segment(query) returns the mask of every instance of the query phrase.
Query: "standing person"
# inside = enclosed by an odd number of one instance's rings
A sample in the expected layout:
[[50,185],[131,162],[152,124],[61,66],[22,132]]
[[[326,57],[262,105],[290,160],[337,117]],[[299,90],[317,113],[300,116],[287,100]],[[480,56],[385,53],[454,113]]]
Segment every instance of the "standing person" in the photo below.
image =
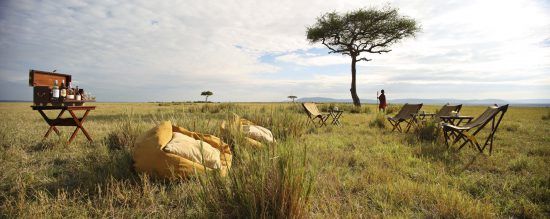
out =
[[379,112],[382,111],[385,113],[385,111],[387,104],[384,90],[381,90],[381,94],[378,96],[379,104]]

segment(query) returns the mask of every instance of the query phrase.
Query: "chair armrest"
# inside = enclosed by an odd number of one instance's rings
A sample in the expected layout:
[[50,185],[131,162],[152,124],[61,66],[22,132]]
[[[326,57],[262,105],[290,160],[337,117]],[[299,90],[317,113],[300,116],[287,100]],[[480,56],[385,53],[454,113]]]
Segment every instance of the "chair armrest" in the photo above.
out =
[[471,116],[440,116],[441,119],[472,119],[475,117]]

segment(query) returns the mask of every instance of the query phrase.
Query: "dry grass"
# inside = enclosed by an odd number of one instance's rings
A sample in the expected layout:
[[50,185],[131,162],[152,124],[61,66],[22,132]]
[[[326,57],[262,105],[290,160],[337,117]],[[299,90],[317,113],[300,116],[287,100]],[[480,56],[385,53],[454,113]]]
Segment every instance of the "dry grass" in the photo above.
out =
[[[0,108],[0,193],[0,217],[40,218],[45,217],[275,217],[481,217],[548,217],[550,213],[550,173],[546,170],[550,162],[550,122],[542,118],[548,115],[548,109],[510,107],[497,134],[493,156],[483,155],[468,147],[458,151],[446,148],[440,140],[432,138],[433,129],[405,134],[390,131],[385,120],[376,113],[369,113],[376,107],[369,104],[354,114],[352,105],[338,104],[338,108],[346,110],[341,119],[342,125],[316,128],[306,125],[306,118],[299,104],[157,104],[98,104],[98,109],[90,115],[85,125],[96,141],[89,144],[81,134],[71,146],[64,143],[72,130],[61,127],[64,136],[41,140],[47,126],[36,112],[31,111],[28,103],[1,103]],[[249,151],[237,134],[223,136],[225,141],[232,142],[236,156],[233,169],[227,178],[221,179],[214,176],[207,176],[185,181],[164,181],[137,174],[132,169],[131,150],[136,136],[163,120],[171,120],[176,124],[196,131],[221,135],[219,125],[232,111],[272,130],[280,142],[263,150]],[[465,106],[461,114],[478,116],[485,108]],[[424,111],[434,111],[441,106],[425,106]],[[320,104],[320,108],[328,108],[330,104]]]

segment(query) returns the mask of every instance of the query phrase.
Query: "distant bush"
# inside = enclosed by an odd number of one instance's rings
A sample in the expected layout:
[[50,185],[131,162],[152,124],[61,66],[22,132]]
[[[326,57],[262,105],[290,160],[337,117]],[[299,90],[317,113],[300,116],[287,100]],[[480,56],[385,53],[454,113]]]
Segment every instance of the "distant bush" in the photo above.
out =
[[548,110],[547,113],[547,115],[543,115],[542,118],[542,120],[550,120],[550,110]]
[[328,104],[319,104],[318,106],[320,111],[324,112],[328,112],[336,108],[337,106],[338,110],[342,110],[342,111],[356,114],[359,113],[363,113],[368,114],[372,112],[372,110],[369,106],[365,105],[360,106],[362,107],[357,107],[352,104],[341,104],[332,103]]
[[192,106],[187,109],[187,112],[192,113],[198,113],[196,112],[205,113],[209,113],[213,114],[223,112],[234,111],[240,109],[240,106],[237,105],[233,103],[223,103],[219,104],[208,104],[196,105]]
[[374,119],[370,121],[369,125],[370,127],[385,128],[386,126],[385,120],[386,122],[386,118],[382,113],[381,115],[380,113],[376,115]]

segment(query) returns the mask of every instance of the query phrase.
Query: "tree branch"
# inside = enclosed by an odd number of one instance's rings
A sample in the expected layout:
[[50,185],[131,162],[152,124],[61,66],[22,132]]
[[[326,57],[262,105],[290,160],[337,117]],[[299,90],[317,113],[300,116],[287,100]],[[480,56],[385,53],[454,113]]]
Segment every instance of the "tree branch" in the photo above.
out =
[[372,59],[368,59],[364,57],[356,60],[357,62],[362,61],[368,61],[366,62],[371,61],[372,61]]

